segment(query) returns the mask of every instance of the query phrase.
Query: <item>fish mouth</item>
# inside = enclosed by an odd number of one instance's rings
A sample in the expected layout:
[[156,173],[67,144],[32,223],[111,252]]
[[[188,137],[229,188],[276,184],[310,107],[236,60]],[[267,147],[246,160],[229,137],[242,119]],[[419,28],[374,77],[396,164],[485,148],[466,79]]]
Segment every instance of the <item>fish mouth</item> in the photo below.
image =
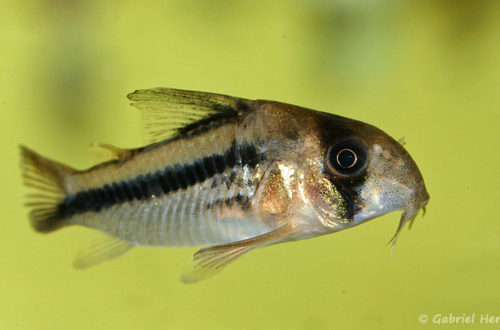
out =
[[420,210],[422,210],[422,216],[424,216],[426,212],[426,207],[429,201],[429,197],[427,193],[426,194],[427,198],[423,202],[416,206],[411,203],[404,208],[401,217],[395,233],[387,244],[391,244],[391,249],[389,258],[391,258],[393,254],[397,240],[400,234],[407,223],[409,224],[408,228],[411,229],[416,218]]
[[[371,193],[368,200],[358,200],[358,212],[355,212],[353,220],[353,225],[357,225],[395,211],[402,210],[402,214],[395,233],[388,243],[392,245],[389,259],[394,251],[396,242],[404,227],[408,224],[410,229],[420,210],[422,210],[425,215],[425,210],[429,200],[429,196],[425,188],[423,187],[407,195],[404,199],[397,198],[397,202],[393,203],[388,203],[393,198],[384,198],[384,194],[376,189],[371,190]],[[403,192],[405,190],[398,190],[399,192]]]

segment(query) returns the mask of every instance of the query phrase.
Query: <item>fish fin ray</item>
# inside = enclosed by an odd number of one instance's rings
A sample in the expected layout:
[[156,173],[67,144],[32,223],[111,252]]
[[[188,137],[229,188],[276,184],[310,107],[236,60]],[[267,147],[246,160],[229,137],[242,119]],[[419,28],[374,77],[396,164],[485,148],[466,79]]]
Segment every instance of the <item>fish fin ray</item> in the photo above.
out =
[[36,193],[26,195],[28,200],[26,204],[30,209],[30,220],[33,227],[36,231],[45,233],[53,231],[65,225],[64,220],[60,217],[59,210],[59,205],[66,197],[66,186],[65,181],[75,170],[69,167],[44,157],[24,146],[20,146],[21,152],[21,167],[24,185],[36,191]]
[[166,88],[154,88],[150,89],[137,90],[127,95],[128,99],[133,102],[130,104],[137,108],[141,113],[143,129],[149,137],[149,142],[155,143],[181,135],[187,134],[201,128],[217,122],[223,122],[232,118],[236,118],[248,109],[248,100],[233,97],[225,95],[174,89]]
[[122,161],[130,158],[133,154],[133,150],[122,149],[118,147],[109,144],[101,143],[91,143],[89,148],[93,157],[100,162],[105,161],[110,161],[117,160]]
[[241,256],[251,251],[255,247],[238,247],[236,248],[228,248],[227,250],[215,252],[209,250],[210,248],[199,250],[195,255],[193,261],[183,274],[181,278],[181,281],[186,284],[196,283],[197,282],[211,277],[222,271],[223,268]]
[[286,225],[268,233],[255,237],[244,240],[226,244],[218,245],[201,249],[194,254],[192,262],[184,272],[180,280],[186,284],[190,284],[212,277],[221,271],[229,264],[256,248],[263,247],[277,242],[287,235],[291,232],[291,226]]
[[81,249],[77,254],[73,263],[73,266],[77,269],[85,269],[103,262],[104,261],[116,258],[126,253],[134,247],[131,243],[116,237],[108,236],[94,238],[89,245],[85,249]]

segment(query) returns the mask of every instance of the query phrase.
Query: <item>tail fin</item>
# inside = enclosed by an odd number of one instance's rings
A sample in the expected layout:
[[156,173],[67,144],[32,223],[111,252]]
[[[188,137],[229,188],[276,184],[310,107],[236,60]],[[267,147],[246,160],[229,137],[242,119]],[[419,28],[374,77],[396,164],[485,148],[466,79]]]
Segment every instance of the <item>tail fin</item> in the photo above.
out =
[[64,226],[64,221],[59,214],[59,206],[66,196],[65,179],[69,174],[74,173],[74,169],[45,158],[32,151],[24,146],[20,146],[21,152],[21,166],[24,183],[27,186],[36,190],[36,194],[26,195],[30,200],[26,205],[31,208],[30,216],[31,224],[36,231],[48,233]]

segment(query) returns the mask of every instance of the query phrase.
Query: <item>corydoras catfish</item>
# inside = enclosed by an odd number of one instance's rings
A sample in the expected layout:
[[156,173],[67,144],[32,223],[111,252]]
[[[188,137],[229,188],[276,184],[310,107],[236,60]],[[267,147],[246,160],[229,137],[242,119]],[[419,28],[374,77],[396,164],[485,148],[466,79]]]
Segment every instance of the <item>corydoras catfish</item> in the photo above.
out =
[[305,239],[350,228],[392,211],[403,210],[394,241],[405,224],[413,219],[429,200],[422,176],[415,163],[403,146],[378,128],[362,122],[331,114],[273,101],[244,99],[223,95],[164,88],[134,91],[127,96],[140,111],[147,129],[153,138],[150,145],[134,149],[125,149],[103,144],[99,146],[112,153],[112,159],[85,170],[78,170],[43,157],[25,147],[21,147],[23,176],[26,184],[37,191],[30,196],[30,219],[35,230],[46,233],[72,225],[91,227],[109,235],[109,240],[82,254],[75,261],[75,267],[84,268],[118,256],[136,246],[161,247],[200,246],[200,250],[194,255],[192,265],[181,278],[186,283],[192,283],[211,276],[236,259],[254,249],[288,241]]

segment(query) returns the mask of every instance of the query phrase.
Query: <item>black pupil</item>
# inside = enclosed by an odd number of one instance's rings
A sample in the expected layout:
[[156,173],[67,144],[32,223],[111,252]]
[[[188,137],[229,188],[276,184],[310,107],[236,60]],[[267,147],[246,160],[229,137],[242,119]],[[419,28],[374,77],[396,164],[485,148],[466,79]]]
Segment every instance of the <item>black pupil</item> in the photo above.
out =
[[355,165],[356,161],[357,161],[355,153],[352,150],[348,149],[343,149],[338,153],[337,157],[337,161],[339,165],[343,168],[349,168]]

